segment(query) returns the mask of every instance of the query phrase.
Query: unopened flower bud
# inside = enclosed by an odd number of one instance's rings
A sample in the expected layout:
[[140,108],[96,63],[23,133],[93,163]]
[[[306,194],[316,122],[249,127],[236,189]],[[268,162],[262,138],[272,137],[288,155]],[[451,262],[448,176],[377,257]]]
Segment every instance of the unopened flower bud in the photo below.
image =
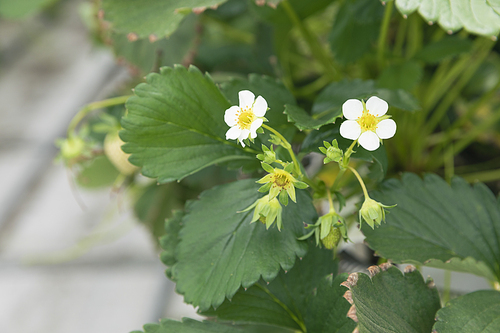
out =
[[324,160],[324,164],[328,163],[332,161],[338,162],[342,159],[343,155],[343,151],[338,147],[338,144],[336,140],[333,140],[331,145],[329,142],[325,141],[323,142],[325,147],[319,147],[320,151],[327,156]]
[[385,223],[385,212],[384,208],[392,208],[397,205],[388,206],[380,203],[368,197],[366,197],[364,202],[359,213],[359,218],[361,223],[361,216],[367,224],[373,229],[375,225],[380,225],[383,220]]

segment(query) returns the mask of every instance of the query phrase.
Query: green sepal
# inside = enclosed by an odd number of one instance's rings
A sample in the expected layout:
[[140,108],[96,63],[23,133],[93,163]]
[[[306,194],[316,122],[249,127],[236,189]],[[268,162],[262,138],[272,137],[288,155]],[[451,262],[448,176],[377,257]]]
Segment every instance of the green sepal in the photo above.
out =
[[293,171],[294,167],[295,166],[291,163],[288,163],[284,168],[284,170],[290,173]]
[[268,164],[263,162],[261,164],[263,169],[267,172],[269,173],[273,173],[274,172],[274,168]]
[[268,192],[272,185],[272,183],[267,183],[265,184],[258,189],[259,192],[264,193]]
[[296,181],[294,184],[295,187],[301,189],[305,189],[309,186],[304,182],[300,181]]
[[288,204],[288,195],[286,191],[281,191],[279,195],[279,199],[280,203],[284,205],[285,206],[289,205]]

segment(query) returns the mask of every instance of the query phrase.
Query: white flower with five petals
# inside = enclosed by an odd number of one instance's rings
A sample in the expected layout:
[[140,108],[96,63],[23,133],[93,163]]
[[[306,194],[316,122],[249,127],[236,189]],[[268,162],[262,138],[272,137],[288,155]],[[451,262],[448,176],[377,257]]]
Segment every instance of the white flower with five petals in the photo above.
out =
[[224,119],[227,125],[231,127],[226,133],[226,139],[232,139],[230,140],[238,139],[242,146],[245,147],[243,140],[249,138],[254,139],[257,135],[256,131],[263,123],[264,119],[263,117],[268,109],[268,105],[265,99],[261,96],[258,96],[255,100],[255,95],[251,92],[247,90],[239,91],[239,106],[233,106],[225,111]]
[[385,115],[388,109],[388,103],[376,96],[371,96],[366,103],[356,99],[350,99],[345,102],[342,107],[343,115],[347,120],[342,123],[340,127],[340,133],[342,137],[353,140],[358,140],[359,144],[366,150],[373,151],[379,148],[381,140],[393,137],[396,131],[396,125],[395,121],[389,118],[390,116]]

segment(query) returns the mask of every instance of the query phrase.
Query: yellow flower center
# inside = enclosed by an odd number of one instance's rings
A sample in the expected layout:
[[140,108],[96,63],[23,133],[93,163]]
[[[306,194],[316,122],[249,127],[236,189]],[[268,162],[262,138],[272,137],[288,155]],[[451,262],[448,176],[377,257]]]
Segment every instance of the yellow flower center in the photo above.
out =
[[363,111],[363,112],[362,116],[357,119],[357,121],[361,128],[362,132],[369,131],[373,131],[374,133],[380,120],[378,118],[368,112],[368,110]]
[[271,179],[272,183],[273,181],[273,186],[277,186],[281,188],[285,189],[289,186],[292,181],[288,172],[278,169],[277,168]]
[[240,129],[247,129],[249,130],[252,123],[255,119],[256,117],[254,113],[252,108],[247,108],[249,109],[241,109],[240,113],[237,114],[237,124]]

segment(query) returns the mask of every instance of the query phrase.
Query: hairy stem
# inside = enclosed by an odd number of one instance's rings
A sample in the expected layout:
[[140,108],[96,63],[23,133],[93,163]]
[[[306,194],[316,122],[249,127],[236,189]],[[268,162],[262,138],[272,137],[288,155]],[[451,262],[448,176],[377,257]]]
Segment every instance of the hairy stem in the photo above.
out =
[[393,1],[388,1],[385,6],[384,16],[383,19],[378,39],[377,50],[377,59],[379,70],[382,70],[384,66],[384,57],[386,46],[387,37],[393,6]]
[[365,198],[366,199],[370,198],[369,197],[366,187],[363,180],[362,179],[358,172],[352,167],[348,166],[348,167],[353,173],[356,177],[362,188]]
[[293,8],[290,4],[288,0],[285,0],[280,3],[292,22],[299,30],[309,47],[311,52],[315,58],[319,61],[324,68],[326,73],[329,75],[332,80],[340,80],[341,78],[340,71],[333,62],[331,58],[325,51],[316,38],[302,21]]
[[67,133],[68,137],[72,135],[76,127],[84,117],[94,110],[104,108],[115,105],[124,104],[131,95],[121,96],[108,99],[91,103],[88,104],[78,111],[78,112],[73,118],[70,123],[68,127]]

